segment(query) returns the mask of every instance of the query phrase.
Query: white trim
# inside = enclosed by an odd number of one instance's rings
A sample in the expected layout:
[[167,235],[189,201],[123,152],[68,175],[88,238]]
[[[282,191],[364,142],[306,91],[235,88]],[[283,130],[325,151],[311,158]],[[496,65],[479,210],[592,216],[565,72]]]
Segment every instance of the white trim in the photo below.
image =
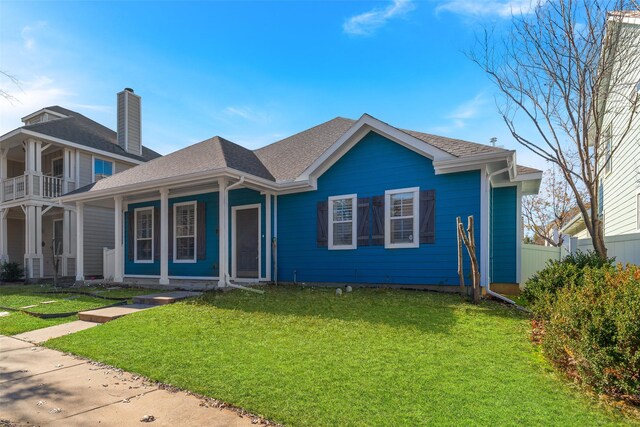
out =
[[98,160],[111,163],[112,165],[112,173],[113,174],[104,176],[104,178],[111,176],[115,174],[115,162],[113,159],[105,158],[101,156],[92,155],[91,159],[92,177],[92,183],[96,182],[95,175],[95,161]]
[[316,177],[320,175],[332,165],[344,154],[371,130],[429,158],[435,161],[452,159],[456,159],[454,156],[404,132],[367,114],[363,114],[357,122],[348,130],[303,172],[297,177],[295,181],[302,181],[307,180],[312,176]]
[[80,150],[76,149],[75,152],[75,172],[74,170],[75,177],[76,189],[80,188],[81,187],[80,176],[80,171],[81,159],[80,161],[81,155]]
[[[328,250],[350,250],[357,249],[357,211],[358,207],[357,198],[357,194],[347,194],[349,195],[331,196],[328,199],[328,225],[327,229],[328,237]],[[335,245],[333,241],[333,231],[334,221],[332,213],[333,213],[333,202],[340,200],[344,200],[346,199],[350,199],[352,203],[352,233],[351,244],[347,245]],[[347,220],[342,222],[348,222]]]
[[637,230],[640,230],[640,189],[639,187],[636,191],[635,197],[636,211],[636,226]]
[[[173,263],[197,263],[197,235],[198,231],[197,227],[198,221],[197,215],[198,211],[197,206],[198,202],[194,200],[195,201],[191,201],[176,203],[174,203],[172,208],[173,210]],[[177,260],[177,239],[178,237],[176,231],[176,219],[177,221],[176,208],[179,206],[185,206],[188,205],[192,205],[194,208],[194,233],[193,237],[194,241],[194,255],[193,259],[189,259]]]
[[52,142],[64,145],[94,154],[105,156],[118,160],[134,164],[140,164],[145,163],[145,161],[136,159],[113,153],[108,152],[84,145],[76,143],[44,134],[21,128],[19,128],[0,137],[0,142],[4,141],[4,140],[19,134],[27,135],[36,138],[52,141]]
[[272,218],[272,204],[271,197],[272,197],[270,193],[265,193],[265,211],[266,234],[265,238],[266,260],[267,265],[266,272],[266,280],[270,281],[272,276],[271,270],[273,265],[272,258],[272,226],[271,222]]
[[[419,201],[420,199],[419,194],[420,190],[419,187],[412,187],[408,188],[387,190],[385,192],[385,249],[419,248],[419,234],[420,210]],[[391,205],[390,200],[392,195],[403,193],[413,193],[413,241],[409,243],[391,243]]]
[[62,160],[63,162],[63,166],[62,177],[64,180],[68,179],[65,175],[65,156],[63,155],[64,156],[54,157],[56,158],[51,158],[50,164],[51,166],[51,176],[60,178],[58,176],[54,175],[54,162],[57,160]]
[[69,117],[65,115],[46,108],[44,108],[37,111],[26,116],[21,118],[21,120],[23,123],[38,115],[45,113],[54,115],[58,117],[59,118],[64,118]]
[[160,247],[160,284],[168,284],[169,282],[168,276],[169,276],[169,261],[168,246],[169,248],[168,233],[169,225],[168,220],[169,190],[166,188],[161,188],[160,191]]
[[[155,219],[154,216],[154,206],[147,206],[146,207],[134,208],[134,213],[134,263],[139,264],[150,264],[154,263],[154,245],[155,247],[154,224]],[[139,260],[137,251],[138,247],[137,243],[139,239],[137,232],[138,221],[137,220],[138,213],[144,211],[151,211],[151,258],[148,260]],[[147,237],[141,240],[149,240]]]
[[[261,212],[261,203],[255,204],[232,206],[232,232],[230,242],[231,240],[232,270],[232,280],[259,280],[263,278],[262,273],[262,261],[261,257],[262,253],[261,245],[262,247]],[[237,263],[235,246],[236,242],[236,226],[237,222],[236,217],[237,210],[257,209],[258,211],[257,219],[258,223],[258,278],[237,278]]]

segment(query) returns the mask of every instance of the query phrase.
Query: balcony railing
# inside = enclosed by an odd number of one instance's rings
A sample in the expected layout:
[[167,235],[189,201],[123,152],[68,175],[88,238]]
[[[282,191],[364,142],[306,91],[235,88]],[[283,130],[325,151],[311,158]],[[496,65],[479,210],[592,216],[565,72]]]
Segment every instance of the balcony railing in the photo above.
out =
[[13,201],[30,197],[35,198],[49,199],[56,198],[69,191],[73,190],[75,187],[74,183],[63,180],[65,179],[50,176],[33,174],[25,174],[20,176],[2,180],[0,185],[1,195],[0,200],[3,202]]

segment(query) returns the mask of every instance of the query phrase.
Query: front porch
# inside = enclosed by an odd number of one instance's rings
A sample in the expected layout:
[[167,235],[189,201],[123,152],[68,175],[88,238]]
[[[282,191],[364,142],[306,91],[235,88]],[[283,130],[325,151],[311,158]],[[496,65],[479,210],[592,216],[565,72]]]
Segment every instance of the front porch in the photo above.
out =
[[0,208],[0,260],[7,262],[16,262],[23,267],[26,281],[35,281],[45,278],[52,278],[57,274],[58,278],[75,276],[75,228],[73,224],[74,213],[71,209],[52,204],[42,204],[26,203],[15,206]]
[[114,233],[114,247],[105,249],[104,278],[113,282],[148,287],[161,287],[200,290],[226,287],[231,283],[257,283],[271,281],[274,196],[264,189],[248,184],[237,178],[226,177],[213,179],[186,186],[169,187],[113,196],[76,203],[78,227],[76,242],[78,256],[76,260],[76,281],[84,281],[83,258],[85,211],[90,208],[113,209]]

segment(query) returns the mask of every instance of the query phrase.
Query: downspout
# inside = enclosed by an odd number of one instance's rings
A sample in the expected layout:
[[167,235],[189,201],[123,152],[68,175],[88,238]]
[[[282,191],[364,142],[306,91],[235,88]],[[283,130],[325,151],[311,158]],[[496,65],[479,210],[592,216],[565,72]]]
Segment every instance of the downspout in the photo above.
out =
[[[224,278],[226,286],[258,293],[263,294],[264,291],[244,286],[231,283],[230,278],[228,273],[225,273],[225,278]],[[229,195],[229,191],[242,185],[245,181],[245,176],[241,176],[239,180],[235,183],[225,188],[225,199],[228,205]],[[227,216],[227,220],[225,224],[226,231],[228,231],[228,207],[227,205],[227,210],[226,214]],[[226,240],[229,240],[228,236]],[[228,252],[228,246],[227,249]]]
[[[507,298],[500,294],[495,292],[490,289],[490,278],[487,270],[487,281],[486,290],[488,294],[496,298],[513,305],[520,309],[524,309],[511,299]],[[489,174],[487,178],[488,182],[487,191],[487,197],[490,197],[491,185],[491,178],[495,175],[509,171],[510,167],[507,167],[502,169],[495,171]],[[493,215],[493,211],[492,207],[494,199],[490,198],[489,210],[490,212],[490,217]],[[487,246],[491,249],[490,244],[490,235],[492,231],[489,226],[489,236],[488,236],[489,241]],[[488,223],[491,224],[491,221]]]

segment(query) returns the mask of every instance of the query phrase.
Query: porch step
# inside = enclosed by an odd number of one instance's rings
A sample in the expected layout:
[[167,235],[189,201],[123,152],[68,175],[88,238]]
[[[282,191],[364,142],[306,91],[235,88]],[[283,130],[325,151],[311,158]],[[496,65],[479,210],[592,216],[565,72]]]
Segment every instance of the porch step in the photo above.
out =
[[152,306],[170,304],[178,301],[184,299],[201,295],[201,292],[185,291],[176,291],[172,292],[168,292],[153,294],[144,295],[133,297],[133,304],[147,304]]
[[95,310],[91,310],[78,313],[79,320],[97,323],[104,323],[124,316],[136,312],[154,307],[153,305],[143,304],[131,304],[129,305],[117,306],[104,308]]

